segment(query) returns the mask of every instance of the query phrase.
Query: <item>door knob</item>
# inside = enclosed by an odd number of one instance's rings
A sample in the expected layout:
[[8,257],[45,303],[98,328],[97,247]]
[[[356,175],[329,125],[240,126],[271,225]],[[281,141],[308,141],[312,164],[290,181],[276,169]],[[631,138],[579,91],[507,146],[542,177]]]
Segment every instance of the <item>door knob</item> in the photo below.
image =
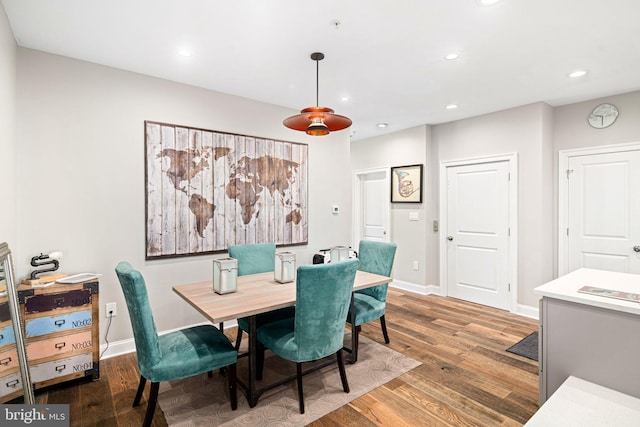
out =
[[637,245],[633,247],[633,250],[636,252],[640,252],[640,245]]
[[448,236],[447,239],[448,241],[452,241],[453,240],[453,236]]

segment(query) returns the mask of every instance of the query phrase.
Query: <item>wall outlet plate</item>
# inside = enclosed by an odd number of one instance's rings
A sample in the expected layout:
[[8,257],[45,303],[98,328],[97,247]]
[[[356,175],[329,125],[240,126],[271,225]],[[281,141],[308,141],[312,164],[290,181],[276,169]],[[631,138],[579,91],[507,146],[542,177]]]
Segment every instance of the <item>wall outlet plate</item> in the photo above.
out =
[[113,303],[107,303],[105,306],[105,318],[114,317],[117,315],[117,307],[115,302],[111,302]]

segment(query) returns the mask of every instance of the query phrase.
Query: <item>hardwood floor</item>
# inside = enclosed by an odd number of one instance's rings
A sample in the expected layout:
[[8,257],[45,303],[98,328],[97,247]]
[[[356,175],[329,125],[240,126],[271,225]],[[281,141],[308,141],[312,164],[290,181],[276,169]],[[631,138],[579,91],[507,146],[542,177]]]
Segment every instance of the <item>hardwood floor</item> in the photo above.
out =
[[[314,422],[311,426],[522,426],[538,408],[538,362],[509,353],[506,349],[537,329],[537,321],[487,307],[449,298],[416,295],[389,288],[386,316],[391,348],[421,362],[416,368]],[[101,377],[100,381],[76,383],[36,393],[36,404],[69,403],[72,426],[138,426],[142,424],[148,393],[148,385],[140,407],[131,408],[139,378],[135,355],[130,354],[101,361]],[[362,334],[378,342],[384,343],[378,321],[362,326]],[[159,405],[154,416],[153,426],[167,426]],[[234,340],[234,328],[225,332]]]

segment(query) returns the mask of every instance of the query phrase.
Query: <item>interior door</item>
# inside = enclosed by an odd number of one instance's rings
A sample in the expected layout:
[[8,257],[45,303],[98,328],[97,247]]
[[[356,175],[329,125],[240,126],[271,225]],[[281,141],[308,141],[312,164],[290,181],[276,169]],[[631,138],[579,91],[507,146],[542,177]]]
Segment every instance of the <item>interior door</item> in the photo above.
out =
[[566,175],[568,182],[568,220],[566,233],[568,237],[568,272],[582,267],[640,274],[640,150],[615,152],[569,157]]
[[483,163],[447,167],[447,230],[446,234],[447,266],[447,295],[453,297],[506,310],[510,309],[509,277],[509,161],[496,161]]
[[363,172],[356,175],[358,180],[355,205],[358,228],[354,243],[357,247],[358,240],[364,240],[383,241],[388,242],[390,238],[389,232],[389,191],[389,187],[388,170],[376,170]]

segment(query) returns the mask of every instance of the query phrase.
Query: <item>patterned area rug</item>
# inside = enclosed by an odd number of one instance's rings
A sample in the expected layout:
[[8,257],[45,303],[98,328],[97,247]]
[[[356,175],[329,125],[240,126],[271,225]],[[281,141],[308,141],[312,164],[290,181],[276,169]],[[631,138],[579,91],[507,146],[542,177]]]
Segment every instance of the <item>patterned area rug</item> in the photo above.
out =
[[[350,393],[344,393],[336,363],[304,376],[303,383],[305,402],[305,414],[300,414],[299,409],[295,381],[286,384],[271,390],[262,395],[255,408],[250,408],[244,395],[239,388],[238,395],[238,410],[231,411],[227,388],[226,378],[216,372],[212,378],[208,378],[206,374],[183,380],[161,383],[159,398],[159,404],[170,426],[303,426],[317,419],[395,378],[419,365],[420,363],[389,348],[361,336],[358,362],[354,364],[345,364],[347,376],[350,387]],[[280,378],[295,374],[295,364],[283,360],[266,351],[264,379],[258,386],[271,383]],[[246,375],[246,357],[238,361],[238,372],[241,377]],[[312,365],[304,364],[304,369]]]

